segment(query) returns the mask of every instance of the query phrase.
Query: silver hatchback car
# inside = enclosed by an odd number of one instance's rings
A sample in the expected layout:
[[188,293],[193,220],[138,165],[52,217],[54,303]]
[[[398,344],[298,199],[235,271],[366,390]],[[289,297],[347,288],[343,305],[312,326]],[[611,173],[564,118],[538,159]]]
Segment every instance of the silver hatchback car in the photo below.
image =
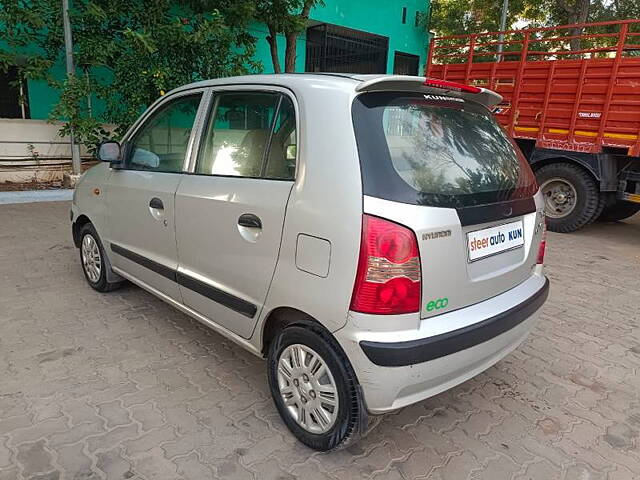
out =
[[438,394],[484,371],[518,346],[530,331],[550,288],[541,268],[544,254],[544,202],[526,160],[490,114],[501,96],[485,89],[418,77],[377,75],[297,74],[236,77],[201,82],[181,87],[162,97],[134,124],[121,143],[109,142],[100,145],[100,163],[83,175],[75,191],[71,215],[73,236],[88,283],[97,291],[110,291],[126,278],[259,356],[267,357],[268,381],[277,409],[294,436],[316,450],[343,448],[367,431],[370,415],[388,412]]

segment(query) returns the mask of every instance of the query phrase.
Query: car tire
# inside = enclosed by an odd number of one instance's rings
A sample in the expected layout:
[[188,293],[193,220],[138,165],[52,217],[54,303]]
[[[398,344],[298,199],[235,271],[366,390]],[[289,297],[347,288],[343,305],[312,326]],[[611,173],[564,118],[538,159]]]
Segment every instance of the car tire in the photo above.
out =
[[621,201],[605,207],[597,219],[600,222],[613,222],[623,220],[632,216],[639,212],[640,212],[640,204],[623,201]]
[[110,266],[104,251],[102,243],[94,227],[90,222],[81,227],[80,234],[80,257],[82,268],[85,278],[91,287],[100,292],[107,292],[115,290],[121,286],[123,282],[109,282],[107,274],[107,270]]
[[566,233],[575,231],[586,225],[592,220],[596,218],[601,202],[600,193],[596,182],[590,174],[579,166],[567,163],[554,163],[540,168],[536,173],[536,177],[545,198],[545,211],[548,229],[555,232]]
[[[366,433],[368,426],[368,417],[361,388],[349,360],[333,337],[318,325],[296,325],[287,326],[279,332],[271,343],[268,354],[268,378],[270,390],[277,409],[287,427],[303,443],[314,450],[325,451],[344,449]],[[318,370],[325,368],[331,374],[316,378],[311,375],[317,365],[316,358],[323,364]],[[329,411],[332,405],[322,400],[330,401],[333,397],[335,401],[335,410]],[[298,350],[298,367],[294,358]],[[336,397],[330,394],[332,384]],[[312,394],[317,386],[317,394]],[[305,372],[310,375],[305,379]],[[289,398],[285,404],[285,397]]]

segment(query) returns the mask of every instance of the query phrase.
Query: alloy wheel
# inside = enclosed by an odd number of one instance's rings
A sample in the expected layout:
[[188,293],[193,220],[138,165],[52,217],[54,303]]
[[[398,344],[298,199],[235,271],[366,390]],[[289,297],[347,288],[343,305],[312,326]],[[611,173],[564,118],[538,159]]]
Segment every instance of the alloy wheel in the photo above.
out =
[[283,350],[278,361],[278,370],[277,375],[279,391],[288,413],[300,426],[310,433],[321,434],[329,431],[336,422],[339,406],[339,400],[335,381],[326,363],[317,352],[307,346],[300,344],[292,344]]
[[102,266],[102,262],[99,247],[95,238],[91,234],[87,234],[83,237],[81,251],[82,262],[84,270],[89,280],[93,283],[97,283],[100,278]]

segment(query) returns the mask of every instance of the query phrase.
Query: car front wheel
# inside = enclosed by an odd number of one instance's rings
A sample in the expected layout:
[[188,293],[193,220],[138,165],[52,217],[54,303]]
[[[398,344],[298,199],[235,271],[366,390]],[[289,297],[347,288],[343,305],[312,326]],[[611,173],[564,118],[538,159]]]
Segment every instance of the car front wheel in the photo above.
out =
[[87,223],[80,229],[80,258],[84,276],[91,287],[100,292],[106,292],[114,290],[120,286],[122,282],[109,282],[107,276],[107,269],[109,266],[105,256],[103,246],[95,229],[91,223]]
[[268,375],[270,390],[277,408],[283,420],[292,433],[304,444],[316,450],[325,451],[344,448],[364,434],[367,428],[367,415],[362,396],[362,392],[350,363],[334,339],[319,327],[315,328],[295,325],[283,329],[271,343],[268,356]]

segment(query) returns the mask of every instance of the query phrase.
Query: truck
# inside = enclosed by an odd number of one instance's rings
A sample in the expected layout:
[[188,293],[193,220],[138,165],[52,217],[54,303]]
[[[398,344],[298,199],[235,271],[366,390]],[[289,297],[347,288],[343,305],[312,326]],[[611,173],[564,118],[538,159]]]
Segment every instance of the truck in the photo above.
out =
[[545,212],[549,230],[566,233],[575,231],[595,221],[618,221],[632,216],[640,210],[640,20],[626,20],[435,37],[431,39],[426,71],[427,77],[490,89],[500,94],[504,100],[493,110],[496,118],[518,145],[534,171],[546,201]]

